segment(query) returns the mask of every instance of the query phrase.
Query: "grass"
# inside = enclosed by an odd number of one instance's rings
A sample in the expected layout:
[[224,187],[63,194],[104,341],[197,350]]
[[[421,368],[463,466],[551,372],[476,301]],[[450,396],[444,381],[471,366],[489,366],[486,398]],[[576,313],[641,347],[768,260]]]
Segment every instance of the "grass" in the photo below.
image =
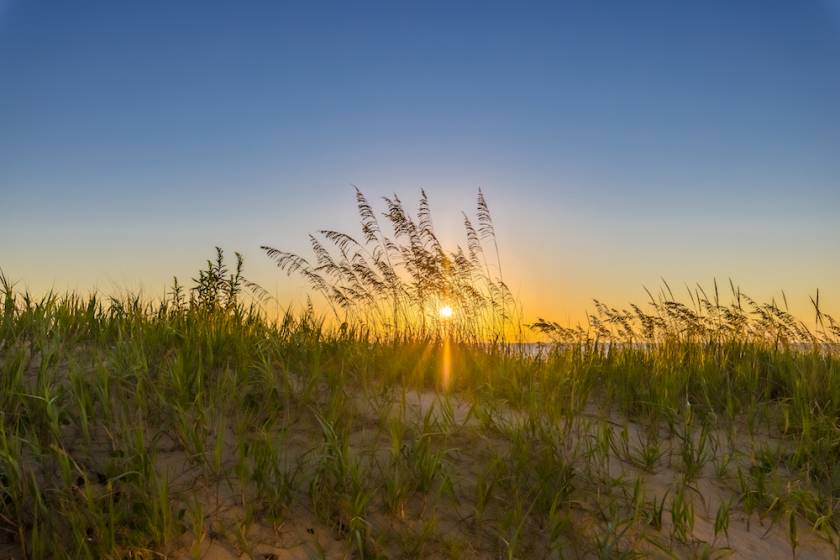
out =
[[[187,288],[176,282],[164,301],[51,294],[38,299],[2,279],[0,327],[0,558],[200,558],[204,557],[305,558],[591,558],[768,556],[833,557],[840,555],[840,362],[835,351],[840,330],[814,297],[815,327],[807,328],[774,303],[757,304],[732,285],[727,304],[715,288],[709,298],[698,288],[681,304],[667,286],[645,306],[619,310],[598,303],[586,326],[572,328],[541,319],[531,326],[554,342],[538,349],[511,344],[520,320],[502,280],[489,209],[479,194],[477,228],[465,217],[467,248],[446,252],[434,236],[425,194],[415,221],[396,198],[386,201],[385,219],[394,232],[385,235],[367,199],[357,193],[364,241],[325,231],[332,253],[316,238],[314,264],[296,255],[266,248],[282,269],[303,274],[329,302],[331,317],[321,318],[311,309],[270,320],[258,304],[264,293],[244,277],[241,257],[230,271],[220,250]],[[444,322],[435,313],[442,303],[453,305],[454,317]]]

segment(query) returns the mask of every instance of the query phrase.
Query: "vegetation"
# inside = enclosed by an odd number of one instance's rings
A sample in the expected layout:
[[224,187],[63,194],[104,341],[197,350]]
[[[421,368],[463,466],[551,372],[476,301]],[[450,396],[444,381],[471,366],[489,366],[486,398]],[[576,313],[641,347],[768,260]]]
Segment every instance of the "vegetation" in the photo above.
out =
[[[424,194],[418,219],[410,218],[397,198],[386,200],[386,218],[395,232],[384,234],[364,196],[358,194],[364,241],[335,232],[321,232],[334,248],[332,254],[314,237],[315,262],[274,249],[265,250],[284,270],[302,274],[331,304],[335,321],[319,317],[311,308],[272,320],[260,309],[261,290],[244,278],[241,257],[230,271],[220,250],[188,290],[176,282],[163,302],[50,294],[39,299],[0,279],[0,558],[239,558],[589,558],[766,556],[840,557],[840,365],[837,322],[823,313],[815,296],[816,324],[811,330],[774,303],[758,304],[733,287],[730,303],[697,289],[681,304],[667,287],[646,306],[620,311],[598,303],[587,327],[570,328],[540,319],[532,327],[552,339],[551,345],[525,346],[508,342],[518,318],[493,253],[495,246],[489,211],[480,194],[477,230],[466,217],[467,249],[444,250],[434,234]],[[436,313],[446,303],[455,311],[449,320]]]
[[[516,332],[515,318],[516,306],[510,291],[502,279],[500,256],[491,214],[482,192],[478,192],[475,226],[467,215],[463,215],[467,249],[457,245],[453,251],[446,251],[434,231],[430,206],[426,193],[422,190],[416,219],[412,217],[398,197],[385,198],[386,210],[383,215],[391,231],[385,231],[365,196],[357,188],[356,197],[361,224],[361,241],[348,234],[331,230],[323,230],[309,237],[315,261],[311,263],[301,256],[266,246],[261,247],[282,271],[301,274],[316,292],[323,296],[339,321],[360,326],[376,336],[411,340],[446,335],[461,341],[482,342],[503,340],[511,329]],[[449,305],[455,315],[442,322],[438,312],[443,305]]]

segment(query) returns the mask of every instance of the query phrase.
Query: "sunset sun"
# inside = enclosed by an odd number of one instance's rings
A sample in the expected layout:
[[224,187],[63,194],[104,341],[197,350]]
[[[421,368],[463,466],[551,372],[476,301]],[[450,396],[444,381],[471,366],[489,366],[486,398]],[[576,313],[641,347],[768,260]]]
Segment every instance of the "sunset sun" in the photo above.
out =
[[453,313],[453,312],[452,308],[448,305],[444,305],[438,310],[439,316],[443,319],[448,319],[452,317]]

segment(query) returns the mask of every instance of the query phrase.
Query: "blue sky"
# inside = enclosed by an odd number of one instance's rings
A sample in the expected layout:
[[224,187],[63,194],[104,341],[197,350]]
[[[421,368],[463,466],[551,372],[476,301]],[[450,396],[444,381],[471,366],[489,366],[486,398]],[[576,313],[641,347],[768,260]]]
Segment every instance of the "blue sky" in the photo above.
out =
[[160,293],[171,274],[187,277],[217,245],[245,253],[254,277],[289,302],[302,298],[300,284],[277,275],[256,249],[262,242],[303,251],[308,232],[326,227],[354,229],[352,183],[374,198],[396,191],[409,200],[425,187],[445,236],[457,242],[460,209],[470,209],[478,186],[484,188],[500,228],[506,275],[532,312],[576,321],[591,296],[617,303],[644,298],[642,288],[664,277],[677,285],[733,277],[749,292],[768,298],[783,288],[805,311],[808,294],[820,286],[829,305],[840,310],[840,45],[840,5],[837,1],[571,2],[534,3],[118,2],[0,0],[0,269],[33,289],[138,289]]

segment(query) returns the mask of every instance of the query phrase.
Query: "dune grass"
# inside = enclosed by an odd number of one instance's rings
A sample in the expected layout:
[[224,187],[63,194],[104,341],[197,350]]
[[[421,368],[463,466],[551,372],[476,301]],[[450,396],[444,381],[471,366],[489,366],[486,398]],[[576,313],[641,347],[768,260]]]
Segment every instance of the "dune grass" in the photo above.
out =
[[[481,342],[502,341],[507,337],[521,333],[517,305],[502,277],[501,260],[492,217],[483,193],[479,190],[474,220],[463,214],[466,243],[448,251],[435,233],[429,200],[422,190],[416,217],[412,216],[397,195],[384,199],[383,225],[367,198],[357,188],[356,199],[362,235],[356,237],[336,230],[323,230],[309,237],[313,255],[311,261],[299,255],[268,246],[261,247],[283,272],[303,276],[315,293],[323,296],[336,320],[365,328],[380,337],[410,339],[446,336],[461,341]],[[454,314],[443,322],[438,312],[442,306],[449,306]]]
[[[571,328],[540,319],[531,326],[553,342],[540,347],[512,344],[510,324],[518,319],[502,282],[499,262],[480,243],[495,245],[487,203],[480,196],[478,230],[467,220],[468,249],[446,252],[434,236],[424,195],[418,222],[408,216],[397,199],[385,202],[396,233],[387,235],[370,221],[374,211],[359,192],[365,242],[351,241],[334,231],[323,234],[336,243],[337,257],[314,243],[317,265],[275,249],[266,250],[284,269],[302,273],[333,305],[332,317],[322,318],[311,309],[272,320],[244,292],[262,293],[244,277],[241,257],[230,271],[220,251],[187,289],[176,282],[164,301],[20,293],[3,277],[0,328],[0,558],[427,558],[840,557],[840,366],[837,324],[816,306],[816,326],[808,328],[775,304],[758,304],[733,287],[725,304],[715,288],[709,298],[698,289],[680,304],[667,287],[646,306],[619,311],[598,303],[586,327]],[[444,301],[458,309],[451,322],[443,322],[434,311]]]

